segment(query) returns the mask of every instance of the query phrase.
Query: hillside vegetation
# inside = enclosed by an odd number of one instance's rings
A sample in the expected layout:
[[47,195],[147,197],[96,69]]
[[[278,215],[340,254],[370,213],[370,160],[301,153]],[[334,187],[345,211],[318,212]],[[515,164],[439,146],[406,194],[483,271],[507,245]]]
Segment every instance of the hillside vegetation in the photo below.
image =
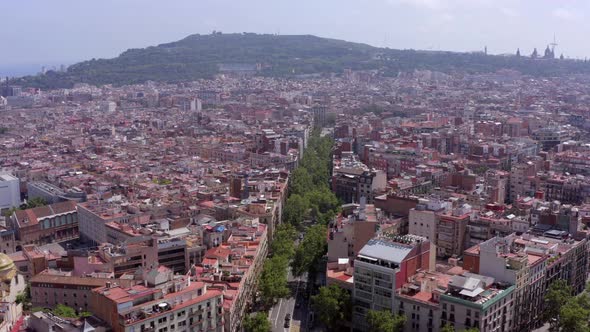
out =
[[13,80],[13,83],[31,87],[50,88],[67,88],[78,82],[98,85],[109,84],[121,85],[145,82],[149,80],[167,82],[179,82],[212,77],[219,72],[219,64],[262,64],[259,75],[272,76],[287,76],[305,74],[342,73],[344,69],[379,69],[384,75],[395,76],[401,71],[410,71],[416,69],[428,69],[446,72],[455,71],[468,72],[491,72],[500,69],[515,69],[527,74],[542,76],[551,76],[590,72],[590,64],[584,61],[562,60],[532,60],[528,57],[496,56],[473,53],[439,52],[400,50],[373,47],[369,45],[307,35],[264,35],[248,33],[238,34],[227,34],[216,33],[208,35],[192,35],[178,41],[140,49],[130,49],[113,59],[93,59],[70,66],[66,72],[50,71],[43,75],[29,76]]

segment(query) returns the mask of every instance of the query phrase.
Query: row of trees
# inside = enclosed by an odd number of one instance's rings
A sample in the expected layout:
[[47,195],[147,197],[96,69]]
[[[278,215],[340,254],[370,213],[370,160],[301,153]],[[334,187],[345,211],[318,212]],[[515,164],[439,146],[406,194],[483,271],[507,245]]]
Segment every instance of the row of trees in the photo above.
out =
[[[330,166],[332,142],[331,138],[322,138],[317,129],[312,135],[307,148],[300,161],[300,166],[292,174],[290,178],[290,195],[286,203],[283,213],[283,224],[278,226],[270,246],[270,257],[265,262],[258,286],[262,300],[267,305],[272,305],[277,299],[286,297],[290,295],[290,290],[288,286],[288,272],[290,264],[293,275],[300,275],[313,268],[326,251],[326,224],[337,213],[339,206],[339,201],[329,189],[328,184],[330,173]],[[297,229],[304,229],[303,220],[316,220],[316,224],[308,228],[305,232],[306,236],[299,245],[295,246],[297,235]]]
[[296,232],[292,225],[286,224],[282,224],[277,229],[275,237],[270,246],[271,257],[265,261],[259,282],[258,289],[262,297],[262,301],[267,305],[273,304],[276,299],[283,298],[289,296],[290,292],[288,285],[288,270],[289,264],[295,253],[295,249],[294,242],[296,238]]
[[590,331],[590,327],[589,323],[590,317],[590,296],[588,287],[584,292],[577,296],[572,296],[572,287],[568,285],[566,281],[559,280],[551,284],[545,296],[545,302],[544,321],[550,323],[550,331],[562,331],[575,332]]
[[295,251],[292,263],[292,273],[297,276],[309,271],[313,273],[316,266],[327,250],[327,224],[335,217],[339,210],[341,204],[329,187],[333,140],[329,137],[321,137],[319,130],[315,130],[311,138],[300,162],[300,167],[293,172],[290,187],[290,195],[287,201],[284,214],[285,221],[300,228],[304,220],[312,220],[314,225],[306,229],[304,238]]
[[310,139],[308,145],[300,161],[300,166],[292,174],[290,180],[290,195],[286,203],[283,218],[284,221],[297,227],[299,227],[304,220],[311,219],[320,224],[327,225],[330,220],[337,214],[340,203],[330,189],[328,185],[330,178],[332,139],[328,137],[320,137],[319,133],[316,129]]

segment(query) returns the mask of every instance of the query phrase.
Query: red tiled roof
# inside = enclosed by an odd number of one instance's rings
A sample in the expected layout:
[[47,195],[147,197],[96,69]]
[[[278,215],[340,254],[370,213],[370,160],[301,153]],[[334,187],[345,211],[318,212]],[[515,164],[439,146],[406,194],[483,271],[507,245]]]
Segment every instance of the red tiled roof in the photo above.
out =
[[53,215],[57,215],[76,211],[76,202],[72,201],[68,201],[34,208],[30,209],[14,211],[18,222],[18,227],[25,227],[38,224],[39,220]]

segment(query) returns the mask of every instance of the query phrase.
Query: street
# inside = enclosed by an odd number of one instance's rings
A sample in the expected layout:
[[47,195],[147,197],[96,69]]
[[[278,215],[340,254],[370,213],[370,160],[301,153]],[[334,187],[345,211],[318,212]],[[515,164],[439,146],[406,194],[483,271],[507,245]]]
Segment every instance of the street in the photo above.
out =
[[[279,300],[271,309],[269,314],[269,318],[271,321],[273,332],[299,331],[303,331],[307,330],[306,327],[307,318],[309,314],[309,307],[308,302],[303,296],[306,291],[307,279],[307,273],[297,278],[293,276],[289,268],[288,277],[289,284],[292,289],[292,295],[288,298]],[[291,317],[290,326],[289,328],[285,328],[285,317],[288,313]],[[296,308],[296,303],[298,303],[298,308]]]

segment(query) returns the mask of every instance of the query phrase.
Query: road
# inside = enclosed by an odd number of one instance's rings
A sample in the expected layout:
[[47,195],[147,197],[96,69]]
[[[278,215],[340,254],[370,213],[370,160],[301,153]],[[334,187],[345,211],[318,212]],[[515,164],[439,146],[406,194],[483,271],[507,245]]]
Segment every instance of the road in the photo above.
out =
[[[280,299],[276,305],[271,308],[269,316],[272,326],[272,331],[275,332],[298,331],[306,331],[305,326],[309,311],[307,302],[304,298],[303,295],[306,290],[307,280],[307,273],[306,273],[300,277],[294,277],[289,267],[288,276],[289,285],[292,289],[292,295],[288,298]],[[290,328],[285,328],[285,317],[288,312],[291,316]],[[296,303],[299,302],[298,308],[296,308]]]

